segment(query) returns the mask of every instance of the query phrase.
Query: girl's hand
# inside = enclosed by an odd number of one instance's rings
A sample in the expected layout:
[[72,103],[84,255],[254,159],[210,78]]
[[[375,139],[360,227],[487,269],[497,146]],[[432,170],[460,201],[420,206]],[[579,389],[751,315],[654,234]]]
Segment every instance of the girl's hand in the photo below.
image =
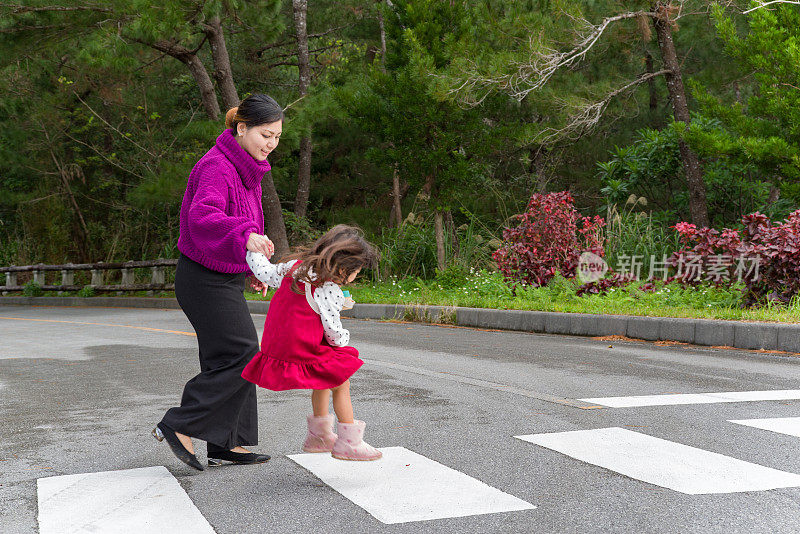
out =
[[250,280],[250,285],[256,292],[261,293],[265,297],[269,289],[269,286],[260,281],[253,276]]
[[270,239],[267,236],[258,234],[253,231],[248,238],[246,245],[246,249],[252,252],[264,254],[268,259],[274,254],[274,245]]

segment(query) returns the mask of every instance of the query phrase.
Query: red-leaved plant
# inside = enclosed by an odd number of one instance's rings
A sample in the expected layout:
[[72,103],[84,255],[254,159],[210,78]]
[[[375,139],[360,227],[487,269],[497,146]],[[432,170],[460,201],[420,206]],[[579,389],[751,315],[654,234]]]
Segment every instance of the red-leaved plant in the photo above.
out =
[[492,254],[506,281],[512,284],[523,284],[537,287],[546,285],[558,272],[568,278],[574,277],[580,254],[586,250],[604,257],[602,228],[606,223],[600,216],[582,217],[574,207],[574,198],[566,191],[532,195],[524,213],[513,217],[519,224],[503,230],[503,245]]
[[[725,229],[721,232],[708,228],[699,229],[693,224],[681,222],[674,227],[679,234],[683,248],[675,253],[668,262],[679,271],[675,278],[686,284],[693,284],[705,281],[729,285],[741,279],[747,287],[746,305],[767,299],[787,303],[800,292],[800,209],[790,214],[783,223],[772,223],[766,215],[757,212],[743,217],[744,230]],[[709,270],[717,274],[717,280],[698,274]]]
[[[593,282],[587,282],[577,288],[576,292],[576,296],[580,296],[596,294],[606,294],[613,288],[620,288],[628,285],[636,281],[635,275],[627,273],[616,273],[610,270],[605,277]],[[649,288],[654,287],[652,283],[647,283],[646,291],[653,291]]]

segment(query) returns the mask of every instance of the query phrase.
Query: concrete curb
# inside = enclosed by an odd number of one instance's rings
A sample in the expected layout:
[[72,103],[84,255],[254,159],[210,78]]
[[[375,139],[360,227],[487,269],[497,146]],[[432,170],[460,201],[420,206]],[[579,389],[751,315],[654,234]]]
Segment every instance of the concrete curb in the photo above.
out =
[[[359,319],[388,319],[447,324],[469,327],[591,337],[616,335],[651,341],[670,341],[709,346],[720,346],[756,350],[760,349],[800,353],[800,324],[786,324],[674,318],[667,318],[512,310],[502,310],[456,307],[377,304],[359,304],[352,310],[345,312],[342,316]],[[98,297],[87,298],[73,297],[1,297],[0,305],[114,307],[180,309],[176,298]],[[269,305],[268,301],[247,301],[250,312],[256,314],[266,314]]]

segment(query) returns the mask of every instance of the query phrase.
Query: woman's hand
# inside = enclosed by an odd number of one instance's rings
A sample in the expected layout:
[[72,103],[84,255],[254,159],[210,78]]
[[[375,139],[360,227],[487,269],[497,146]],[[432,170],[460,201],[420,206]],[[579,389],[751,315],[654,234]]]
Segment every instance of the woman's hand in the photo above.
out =
[[274,245],[270,239],[267,236],[258,234],[253,231],[248,238],[246,245],[246,249],[252,252],[264,254],[269,259],[274,253]]

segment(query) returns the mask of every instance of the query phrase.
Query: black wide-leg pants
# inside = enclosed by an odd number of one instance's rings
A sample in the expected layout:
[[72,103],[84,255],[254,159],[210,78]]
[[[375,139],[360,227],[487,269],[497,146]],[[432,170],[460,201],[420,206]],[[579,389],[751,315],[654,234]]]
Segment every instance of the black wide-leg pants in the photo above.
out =
[[210,452],[232,449],[237,446],[256,445],[258,440],[256,386],[241,377],[242,370],[259,349],[257,334],[243,294],[245,274],[226,274],[210,270],[181,254],[176,268],[175,291],[178,302],[197,334],[201,372],[185,385],[180,406],[169,409],[161,422],[179,433],[206,441]]

